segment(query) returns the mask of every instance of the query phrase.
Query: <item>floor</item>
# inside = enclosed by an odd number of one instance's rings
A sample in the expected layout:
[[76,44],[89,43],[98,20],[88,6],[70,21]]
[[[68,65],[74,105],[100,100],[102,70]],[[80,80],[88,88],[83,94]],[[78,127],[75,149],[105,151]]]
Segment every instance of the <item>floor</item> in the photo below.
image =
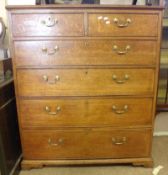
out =
[[168,112],[163,112],[165,113],[159,113],[156,118],[155,122],[154,133],[155,137],[157,134],[158,136],[161,135],[163,136],[164,135],[168,136]]
[[[98,166],[78,167],[67,167],[69,166],[63,167],[54,167],[39,169],[35,169],[27,171],[21,171],[20,175],[125,175],[154,175],[153,172],[154,168],[159,166],[163,166],[163,169],[160,170],[157,175],[168,175],[168,113],[159,113],[156,119],[155,126],[155,130],[154,132],[155,136],[153,142],[153,148],[152,153],[154,161],[154,167],[152,168],[134,167],[130,165],[118,166],[120,165],[102,166]],[[161,136],[162,133],[165,136]]]

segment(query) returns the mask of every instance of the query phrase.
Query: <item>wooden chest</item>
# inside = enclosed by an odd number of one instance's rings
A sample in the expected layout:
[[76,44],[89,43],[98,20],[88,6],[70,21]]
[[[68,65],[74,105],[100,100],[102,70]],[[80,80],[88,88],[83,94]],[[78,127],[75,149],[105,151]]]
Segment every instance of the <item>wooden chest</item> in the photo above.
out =
[[19,118],[20,131],[23,153],[22,168],[42,167],[44,165],[81,164],[131,163],[134,165],[152,166],[151,150],[157,88],[159,65],[162,9],[160,7],[130,6],[119,6],[83,5],[60,5],[56,6],[11,6],[7,7],[9,14],[9,19],[11,31],[11,45],[15,78],[15,85],[17,97],[17,103]]

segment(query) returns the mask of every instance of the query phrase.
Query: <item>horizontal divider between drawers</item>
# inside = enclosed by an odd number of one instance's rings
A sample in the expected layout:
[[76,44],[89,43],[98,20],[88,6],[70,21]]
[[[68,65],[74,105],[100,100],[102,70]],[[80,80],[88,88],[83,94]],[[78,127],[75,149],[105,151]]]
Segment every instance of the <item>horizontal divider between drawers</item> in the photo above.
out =
[[79,99],[83,98],[83,99],[87,98],[92,99],[104,99],[108,98],[106,99],[115,98],[113,99],[118,98],[154,98],[154,95],[145,95],[141,94],[143,95],[107,95],[91,96],[18,96],[18,99],[24,99],[28,100],[35,99],[39,100],[44,99]]
[[141,125],[133,126],[123,126],[119,127],[115,126],[107,126],[103,125],[101,126],[62,126],[50,127],[46,127],[42,126],[44,127],[37,126],[25,127],[21,126],[21,130],[38,130],[42,129],[49,130],[75,130],[73,131],[78,130],[87,130],[87,129],[91,131],[93,130],[93,131],[98,129],[99,130],[107,130],[105,129],[110,130],[108,129],[113,130],[135,130],[144,129],[142,130],[147,129],[153,129],[153,126],[151,125],[143,125],[139,126]]
[[125,65],[121,64],[123,65],[90,65],[84,66],[86,65],[81,65],[65,66],[66,65],[58,66],[18,66],[17,65],[16,70],[19,69],[113,69],[111,68],[117,69],[121,68],[125,69],[123,68],[132,69],[141,69],[152,68],[154,69],[158,66],[156,65]]
[[64,40],[68,40],[66,41],[71,40],[137,40],[135,41],[139,40],[152,41],[158,41],[159,39],[159,37],[157,36],[153,37],[152,35],[152,37],[146,36],[147,37],[142,37],[136,36],[138,37],[133,36],[135,37],[123,36],[92,36],[94,37],[88,36],[80,36],[82,37],[77,36],[67,37],[63,36],[59,37],[47,37],[49,36],[45,37],[43,36],[39,37],[40,36],[36,37],[13,37],[12,40],[15,41],[43,41],[50,40],[48,41]]

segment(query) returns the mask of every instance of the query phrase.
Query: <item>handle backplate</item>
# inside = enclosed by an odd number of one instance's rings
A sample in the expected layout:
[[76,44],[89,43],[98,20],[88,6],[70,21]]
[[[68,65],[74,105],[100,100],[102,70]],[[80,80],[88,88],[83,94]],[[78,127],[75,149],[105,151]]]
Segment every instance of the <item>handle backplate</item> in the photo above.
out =
[[126,55],[131,48],[130,45],[127,45],[123,51],[119,49],[117,45],[115,45],[114,44],[113,49],[118,55]]
[[48,55],[53,55],[59,51],[59,47],[56,45],[53,49],[49,49],[46,47],[45,46],[42,48],[42,52],[47,54]]
[[63,144],[64,143],[64,139],[62,138],[60,138],[56,141],[52,141],[52,139],[50,137],[48,140],[48,144],[51,146],[55,146],[56,147]]
[[120,109],[116,107],[118,106],[114,105],[113,104],[112,109],[114,112],[115,113],[120,115],[126,113],[128,110],[128,105],[124,105],[123,109]]
[[50,17],[45,20],[42,20],[41,23],[47,27],[54,27],[57,23],[58,25],[58,19],[52,18]]
[[53,80],[49,80],[49,77],[47,75],[43,75],[43,80],[49,84],[56,84],[59,80],[60,82],[60,77],[57,75],[55,76]]
[[56,107],[56,111],[51,111],[51,108],[49,106],[45,106],[45,111],[50,115],[56,115],[61,111],[61,107],[59,106]]
[[130,18],[127,18],[126,21],[122,21],[117,18],[114,18],[113,21],[115,23],[117,27],[122,28],[128,27],[131,22],[132,22]]
[[126,143],[127,142],[127,138],[125,137],[119,138],[113,137],[112,139],[112,143],[115,145],[122,145]]
[[122,79],[120,79],[114,74],[112,77],[113,80],[118,84],[123,84],[127,82],[125,81],[128,81],[130,77],[129,77],[128,73],[127,75],[126,73]]

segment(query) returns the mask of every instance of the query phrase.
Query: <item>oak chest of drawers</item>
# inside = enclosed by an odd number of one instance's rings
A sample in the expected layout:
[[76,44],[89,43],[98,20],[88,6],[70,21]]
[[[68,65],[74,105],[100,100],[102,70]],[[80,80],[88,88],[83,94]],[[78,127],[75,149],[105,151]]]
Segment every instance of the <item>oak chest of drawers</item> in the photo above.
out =
[[132,163],[136,165],[152,166],[151,150],[153,126],[155,111],[160,51],[161,25],[162,9],[158,7],[107,6],[95,5],[60,5],[56,6],[11,6],[7,7],[9,12],[9,19],[11,31],[11,46],[13,57],[13,62],[19,119],[20,131],[23,153],[22,168],[42,167],[44,165],[77,164],[85,164]]

